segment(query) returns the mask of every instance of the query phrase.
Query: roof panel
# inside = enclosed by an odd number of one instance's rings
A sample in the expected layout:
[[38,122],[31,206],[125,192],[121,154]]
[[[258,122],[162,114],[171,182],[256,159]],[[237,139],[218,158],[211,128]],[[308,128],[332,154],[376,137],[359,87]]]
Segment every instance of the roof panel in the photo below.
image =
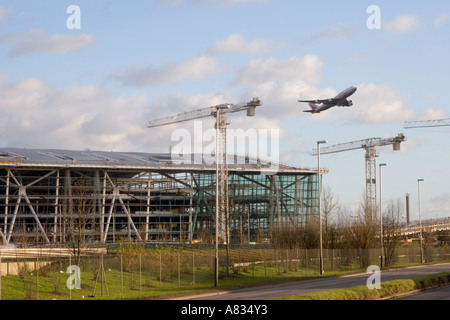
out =
[[[97,166],[126,167],[124,168],[144,167],[161,169],[170,167],[171,170],[181,170],[212,171],[216,169],[214,156],[209,155],[193,154],[187,156],[188,161],[173,160],[170,153],[117,152],[99,151],[83,150],[85,151],[54,149],[0,148],[0,164],[8,164],[15,163],[24,164],[28,166],[41,166],[45,165],[50,166],[84,166],[88,165]],[[271,162],[263,159],[250,158],[245,156],[228,155],[229,170],[233,170],[265,171],[270,172]],[[299,168],[293,167],[288,165],[276,164],[280,171],[295,173],[296,172],[305,172],[314,173],[313,169]]]

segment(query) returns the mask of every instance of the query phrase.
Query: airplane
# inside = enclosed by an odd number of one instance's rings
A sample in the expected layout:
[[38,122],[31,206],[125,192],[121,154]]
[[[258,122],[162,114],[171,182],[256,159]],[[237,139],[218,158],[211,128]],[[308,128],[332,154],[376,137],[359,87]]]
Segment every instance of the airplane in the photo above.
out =
[[358,88],[351,86],[337,95],[333,98],[321,100],[297,100],[300,102],[304,102],[309,104],[311,110],[304,110],[303,112],[313,113],[311,114],[319,113],[328,109],[335,106],[342,107],[349,107],[353,105],[353,103],[351,100],[347,100],[347,98],[355,93]]

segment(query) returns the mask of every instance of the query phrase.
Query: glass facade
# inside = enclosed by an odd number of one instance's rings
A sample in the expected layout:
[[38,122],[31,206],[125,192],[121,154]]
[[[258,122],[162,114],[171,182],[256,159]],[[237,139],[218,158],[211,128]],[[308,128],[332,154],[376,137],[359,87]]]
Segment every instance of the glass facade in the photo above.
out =
[[[271,230],[276,227],[300,227],[308,222],[310,215],[317,214],[318,202],[318,192],[317,175],[312,174],[302,175],[262,175],[242,173],[230,173],[228,179],[228,215],[229,235],[231,243],[241,243],[247,241],[257,242],[270,241]],[[198,237],[202,231],[210,235],[214,234],[215,199],[215,174],[194,174],[195,198],[195,211],[193,216],[194,232]]]

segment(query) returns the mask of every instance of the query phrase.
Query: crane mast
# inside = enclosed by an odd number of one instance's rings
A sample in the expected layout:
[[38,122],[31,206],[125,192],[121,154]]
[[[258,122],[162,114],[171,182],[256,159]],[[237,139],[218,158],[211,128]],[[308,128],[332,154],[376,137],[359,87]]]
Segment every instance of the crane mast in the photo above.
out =
[[[390,145],[392,145],[394,151],[400,150],[400,143],[406,141],[405,136],[401,133],[392,138],[372,138],[351,142],[344,143],[320,148],[320,154],[327,154],[360,149],[365,149],[366,151],[365,157],[366,191],[366,199],[368,207],[372,212],[375,212],[376,202],[376,151],[375,147]],[[317,150],[313,149],[312,155],[317,155]]]
[[226,141],[227,113],[234,113],[242,111],[246,111],[248,116],[254,116],[256,107],[261,105],[261,101],[257,98],[253,98],[251,101],[239,104],[223,104],[186,112],[158,119],[148,121],[147,127],[150,128],[188,121],[212,116],[216,118],[215,129],[216,127],[216,233],[221,241],[229,243],[228,234],[228,171],[227,160]]

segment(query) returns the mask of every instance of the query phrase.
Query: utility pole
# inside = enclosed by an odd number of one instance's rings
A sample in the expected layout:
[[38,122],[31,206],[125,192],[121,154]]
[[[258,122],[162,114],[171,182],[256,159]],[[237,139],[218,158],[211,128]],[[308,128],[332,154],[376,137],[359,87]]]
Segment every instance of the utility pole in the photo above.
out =
[[380,267],[383,267],[385,258],[384,257],[384,252],[383,233],[383,221],[382,202],[382,172],[381,168],[384,166],[388,166],[387,165],[386,163],[383,163],[379,164],[379,172],[380,198],[379,202],[380,212],[380,248],[381,250]]
[[328,142],[324,140],[320,140],[322,141],[317,141],[317,147],[318,165],[318,169],[317,173],[318,177],[318,186],[319,192],[318,196],[319,204],[318,202],[319,210],[319,242],[320,250],[319,269],[320,275],[324,275],[323,262],[323,248],[322,227],[322,213],[321,196],[321,192],[322,186],[321,182],[320,161],[320,144],[325,144]]

